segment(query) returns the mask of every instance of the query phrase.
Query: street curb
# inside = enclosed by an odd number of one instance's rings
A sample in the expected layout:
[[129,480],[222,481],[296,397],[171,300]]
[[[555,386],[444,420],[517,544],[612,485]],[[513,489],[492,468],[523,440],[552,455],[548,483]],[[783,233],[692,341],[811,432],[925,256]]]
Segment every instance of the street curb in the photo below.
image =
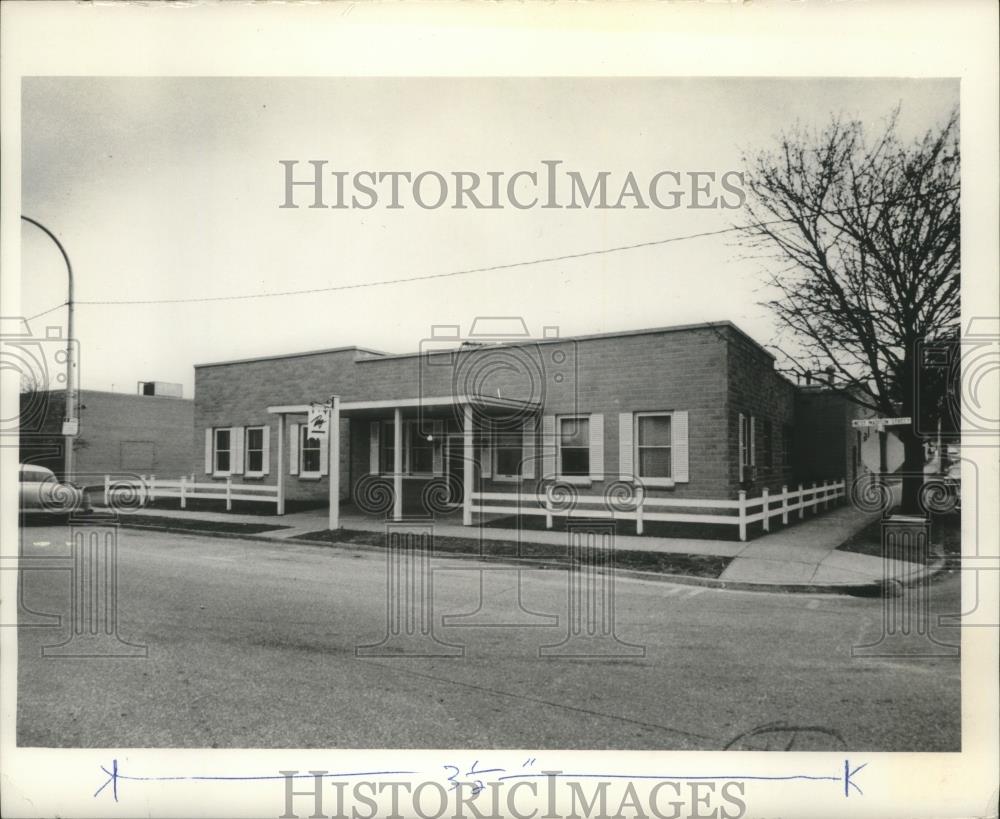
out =
[[[946,568],[946,559],[940,555],[933,564],[905,582],[893,579],[887,582],[882,580],[863,583],[815,584],[775,583],[759,583],[747,581],[732,581],[692,575],[679,575],[630,569],[614,569],[615,575],[632,579],[696,586],[721,590],[772,593],[831,594],[860,597],[898,596],[900,587],[913,585],[926,579],[931,580]],[[257,534],[247,534],[157,526],[120,521],[119,525],[125,528],[153,531],[192,536],[207,536],[275,543],[295,543],[309,546],[338,547],[351,550],[385,553],[383,546],[354,543],[338,543],[316,539],[282,538]],[[466,553],[442,553],[437,556],[464,560],[492,561],[547,569],[553,559],[486,556]]]

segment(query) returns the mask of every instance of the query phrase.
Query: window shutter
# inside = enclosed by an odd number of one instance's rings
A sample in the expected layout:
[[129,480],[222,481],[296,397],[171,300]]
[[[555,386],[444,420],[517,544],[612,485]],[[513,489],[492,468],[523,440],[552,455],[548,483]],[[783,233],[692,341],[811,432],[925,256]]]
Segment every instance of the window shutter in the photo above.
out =
[[230,473],[234,475],[241,475],[243,472],[245,440],[245,429],[242,425],[230,428],[231,464]]
[[432,420],[431,427],[433,438],[433,474],[437,476],[443,474],[443,423],[439,420]]
[[337,433],[333,430],[329,428],[326,438],[320,438],[319,459],[320,475],[327,475],[329,472],[329,463],[330,449],[333,435]]
[[379,475],[380,455],[380,422],[374,421],[370,423],[369,447],[370,445],[369,462],[369,470],[372,475]]
[[738,415],[738,479],[741,483],[744,479],[744,464],[745,432],[744,427],[745,421],[745,417],[741,412]]
[[688,411],[675,411],[671,418],[671,430],[672,476],[674,481],[680,483],[689,482],[689,456]]
[[756,480],[756,450],[755,432],[756,420],[754,416],[750,416],[749,421],[749,452],[750,474],[750,480]]
[[299,431],[300,425],[294,423],[289,425],[289,475],[298,475],[299,469],[299,448],[300,438]]
[[264,425],[262,432],[263,437],[262,448],[262,472],[265,476],[269,474],[270,446],[270,425]]
[[633,481],[635,472],[634,463],[634,418],[632,413],[619,413],[619,478],[624,481]]
[[589,444],[590,450],[590,480],[600,481],[604,479],[604,414],[590,414],[589,420],[590,438]]
[[480,459],[480,471],[481,477],[486,478],[492,477],[492,454],[493,432],[491,420],[484,419],[483,424],[483,442]]
[[208,427],[205,431],[204,460],[204,470],[206,474],[212,474],[213,470],[213,429]]
[[521,468],[521,477],[528,479],[534,479],[535,475],[535,436],[537,424],[537,420],[532,418],[525,421],[522,427],[522,445]]
[[556,420],[554,415],[545,415],[542,419],[542,473],[541,478],[550,479],[556,477]]

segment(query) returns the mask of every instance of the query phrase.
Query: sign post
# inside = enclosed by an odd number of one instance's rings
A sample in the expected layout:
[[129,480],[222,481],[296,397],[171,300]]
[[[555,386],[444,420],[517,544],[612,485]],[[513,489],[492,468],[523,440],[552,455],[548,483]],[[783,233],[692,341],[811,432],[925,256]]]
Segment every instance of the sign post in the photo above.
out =
[[851,423],[854,429],[874,429],[878,436],[879,450],[879,471],[884,475],[887,471],[887,451],[886,428],[894,426],[904,426],[912,424],[912,417],[898,417],[894,418],[878,418],[854,419]]

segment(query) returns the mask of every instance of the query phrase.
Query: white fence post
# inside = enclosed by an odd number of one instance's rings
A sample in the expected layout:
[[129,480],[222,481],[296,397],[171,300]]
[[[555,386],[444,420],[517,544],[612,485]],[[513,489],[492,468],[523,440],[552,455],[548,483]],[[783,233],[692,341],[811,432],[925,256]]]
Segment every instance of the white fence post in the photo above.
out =
[[813,510],[815,515],[818,511],[818,505],[817,482],[814,481],[812,484],[811,493],[811,501],[810,506]]
[[149,500],[151,502],[155,502],[156,498],[156,475],[150,475]]
[[144,475],[140,475],[141,485],[141,489],[142,505],[144,506],[148,503],[149,499],[149,493],[148,480],[147,476],[143,474]]
[[186,506],[186,485],[187,483],[186,476],[181,475],[180,480],[180,508],[185,510]]
[[746,541],[746,494],[745,490],[740,490],[738,494],[739,500],[739,505],[738,509],[739,515],[739,537],[741,541]]
[[107,507],[110,505],[110,475],[105,474],[104,479],[104,506]]
[[552,512],[550,504],[550,500],[548,495],[546,492],[545,499],[545,508],[546,512],[545,516],[546,528],[551,529],[553,525],[553,519]]
[[763,528],[765,532],[770,531],[769,518],[769,491],[767,487],[762,488],[762,507],[763,519],[762,517]]
[[829,506],[829,492],[828,487],[829,481],[824,479],[823,486],[823,507],[824,511],[828,510]]
[[801,482],[798,486],[798,509],[799,519],[802,520],[804,516],[804,503],[805,505],[804,496],[803,485]]
[[227,476],[226,481],[226,510],[231,512],[232,508],[232,480],[230,476]]
[[783,525],[787,525],[788,521],[788,492],[787,485],[782,485],[782,521]]
[[643,534],[644,528],[643,511],[643,507],[645,499],[645,491],[644,490],[637,490],[638,492],[636,500],[636,530],[639,535]]

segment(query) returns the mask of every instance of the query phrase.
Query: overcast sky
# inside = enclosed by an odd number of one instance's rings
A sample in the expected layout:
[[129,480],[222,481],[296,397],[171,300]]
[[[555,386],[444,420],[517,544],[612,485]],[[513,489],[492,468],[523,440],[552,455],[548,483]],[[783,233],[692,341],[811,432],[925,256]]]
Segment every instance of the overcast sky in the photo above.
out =
[[[249,295],[414,277],[564,255],[726,228],[740,217],[733,209],[423,210],[409,203],[403,209],[284,209],[283,160],[328,160],[327,171],[476,171],[544,170],[541,161],[557,159],[586,178],[607,169],[614,197],[629,170],[643,183],[658,171],[739,171],[741,150],[766,148],[795,121],[820,127],[835,113],[859,117],[876,130],[896,104],[902,103],[901,131],[912,137],[941,122],[958,102],[955,81],[732,79],[340,79],[32,78],[23,83],[22,212],[51,228],[64,243],[75,267],[78,301],[152,300]],[[773,327],[760,301],[761,262],[744,258],[726,235],[505,270],[322,294],[186,304],[77,306],[82,388],[134,391],[136,380],[178,381],[193,395],[193,363],[355,344],[394,352],[415,351],[433,324],[461,324],[464,332],[476,315],[518,315],[535,331],[554,324],[567,336],[729,318],[764,344],[773,339]],[[29,317],[65,300],[65,273],[58,252],[35,227],[23,227],[23,314]],[[32,322],[34,332],[65,321],[64,308]]]

